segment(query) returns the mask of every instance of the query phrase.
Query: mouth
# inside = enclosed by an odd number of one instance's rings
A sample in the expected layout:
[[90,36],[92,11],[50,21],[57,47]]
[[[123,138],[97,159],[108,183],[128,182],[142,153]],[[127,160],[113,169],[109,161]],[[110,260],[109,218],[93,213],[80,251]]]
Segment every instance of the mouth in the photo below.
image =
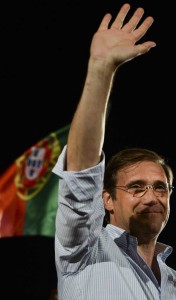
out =
[[136,213],[139,214],[159,214],[163,212],[160,211],[143,211],[145,212]]

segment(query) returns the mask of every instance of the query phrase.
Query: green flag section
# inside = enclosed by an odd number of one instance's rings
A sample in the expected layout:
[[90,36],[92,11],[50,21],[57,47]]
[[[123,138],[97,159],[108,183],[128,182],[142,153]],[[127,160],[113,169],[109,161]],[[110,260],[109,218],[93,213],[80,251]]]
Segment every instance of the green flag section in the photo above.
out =
[[58,202],[58,177],[52,173],[52,169],[56,162],[66,142],[70,125],[67,125],[61,129],[50,134],[27,150],[24,154],[14,161],[14,162],[0,177],[0,237],[24,236],[39,235],[53,237],[55,232],[55,219]]

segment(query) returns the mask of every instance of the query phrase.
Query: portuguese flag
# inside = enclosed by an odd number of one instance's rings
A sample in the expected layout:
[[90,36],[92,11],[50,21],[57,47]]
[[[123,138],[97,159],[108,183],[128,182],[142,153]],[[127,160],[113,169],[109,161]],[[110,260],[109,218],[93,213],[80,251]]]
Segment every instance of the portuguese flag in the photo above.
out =
[[0,177],[0,237],[28,236],[35,235],[53,237],[55,233],[55,219],[58,202],[58,177],[51,171],[56,162],[61,151],[67,141],[68,132],[70,125],[50,134],[27,150],[24,154],[14,161],[14,162]]

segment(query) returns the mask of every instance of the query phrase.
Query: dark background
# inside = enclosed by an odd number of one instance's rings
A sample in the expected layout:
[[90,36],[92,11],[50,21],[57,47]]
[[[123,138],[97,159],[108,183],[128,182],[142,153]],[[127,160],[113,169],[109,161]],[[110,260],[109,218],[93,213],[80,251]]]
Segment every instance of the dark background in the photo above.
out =
[[[0,120],[1,132],[1,151],[0,174],[19,156],[29,147],[50,133],[70,123],[80,97],[86,73],[90,42],[93,34],[97,29],[102,18],[106,12],[111,12],[114,17],[124,1],[104,0],[84,1],[78,0],[52,1],[47,0],[43,1],[3,1],[0,5],[0,33],[1,52],[0,65],[1,89],[1,116]],[[174,103],[175,93],[175,53],[174,40],[175,36],[174,13],[172,3],[164,1],[160,2],[145,0],[147,1],[127,1],[133,5],[129,15],[139,6],[143,6],[145,10],[145,16],[152,15],[156,20],[144,38],[154,40],[158,45],[143,56],[138,57],[124,65],[120,69],[115,80],[111,97],[111,107],[108,119],[104,148],[107,159],[117,151],[125,147],[138,146],[145,147],[155,150],[165,157],[176,175],[175,135],[176,136]],[[8,294],[13,293],[18,295],[17,299],[48,299],[48,292],[56,283],[56,278],[54,260],[54,244],[53,239],[38,237],[20,237],[22,238],[0,239],[4,269],[9,275],[4,277],[4,289]],[[168,225],[161,234],[159,240],[173,246],[176,254],[175,222],[176,210],[176,197],[174,192],[171,198],[171,215]],[[176,268],[176,257],[174,253],[168,260],[168,264]],[[7,295],[3,299],[8,299]]]

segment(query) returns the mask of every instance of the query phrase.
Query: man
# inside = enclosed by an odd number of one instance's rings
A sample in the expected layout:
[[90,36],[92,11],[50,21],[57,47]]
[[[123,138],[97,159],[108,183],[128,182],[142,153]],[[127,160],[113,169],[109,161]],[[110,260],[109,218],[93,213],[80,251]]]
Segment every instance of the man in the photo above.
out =
[[[153,18],[149,16],[142,21],[144,9],[139,7],[125,24],[125,18],[130,8],[128,3],[122,6],[114,21],[110,25],[111,15],[106,14],[92,40],[90,51],[87,74],[81,98],[72,121],[67,143],[53,171],[59,176],[59,201],[56,222],[55,253],[58,278],[58,300],[143,300],[176,299],[176,271],[165,265],[165,260],[172,251],[171,247],[157,242],[158,236],[167,222],[169,215],[169,200],[172,189],[173,175],[170,168],[159,155],[146,149],[127,149],[117,154],[110,160],[104,176],[105,157],[103,149],[107,105],[113,82],[114,75],[122,64],[138,56],[147,53],[156,43],[152,41],[138,43],[153,23]],[[106,227],[102,225],[106,209],[109,215],[109,223]]]

